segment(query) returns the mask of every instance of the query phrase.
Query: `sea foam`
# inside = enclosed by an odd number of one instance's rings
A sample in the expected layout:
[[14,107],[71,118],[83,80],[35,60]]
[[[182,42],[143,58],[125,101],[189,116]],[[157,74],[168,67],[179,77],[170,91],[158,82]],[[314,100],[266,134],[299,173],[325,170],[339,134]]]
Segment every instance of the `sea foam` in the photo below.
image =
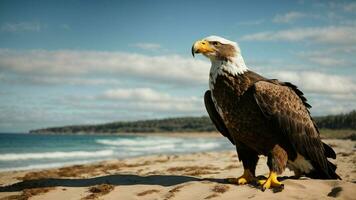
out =
[[184,140],[173,138],[169,139],[165,138],[160,138],[156,137],[158,138],[153,138],[147,139],[149,138],[131,139],[120,139],[116,140],[100,139],[96,140],[97,143],[106,145],[119,146],[153,146],[165,144],[169,144],[181,142]]
[[[0,168],[0,172],[7,171],[18,171],[23,170],[40,169],[45,169],[61,167],[74,165],[81,164],[86,164],[91,163],[97,160],[82,160],[84,161],[80,161],[62,162],[49,163],[41,164],[31,164],[26,166],[20,167],[2,168]],[[98,161],[100,161],[99,159]]]
[[85,157],[83,158],[94,157],[110,156],[114,154],[114,150],[102,150],[100,151],[81,151],[61,152],[60,151],[54,152],[33,153],[14,153],[0,154],[0,161],[9,161],[20,160],[41,159],[53,159],[70,158]]

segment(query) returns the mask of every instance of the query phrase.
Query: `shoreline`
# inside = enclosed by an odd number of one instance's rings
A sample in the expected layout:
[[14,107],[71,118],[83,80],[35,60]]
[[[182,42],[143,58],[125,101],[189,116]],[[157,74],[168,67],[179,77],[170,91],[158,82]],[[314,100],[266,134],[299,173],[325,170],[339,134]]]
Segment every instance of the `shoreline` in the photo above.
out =
[[92,136],[90,135],[99,136],[155,136],[174,137],[223,137],[220,133],[216,131],[211,131],[213,132],[145,132],[125,133],[27,133],[25,134],[34,135],[85,135]]
[[[90,133],[86,132],[74,133],[58,133],[54,132],[32,133],[18,133],[18,134],[41,135],[78,135],[82,136],[84,135],[93,136],[91,135],[98,136],[151,136],[174,137],[187,137],[185,138],[194,137],[222,137],[221,133],[217,131],[209,131],[201,132],[197,131],[187,132],[176,132],[172,131],[174,132],[145,132],[123,133],[119,132],[115,133],[100,133],[96,132]],[[356,139],[356,130],[352,129],[320,129],[320,135],[321,139],[339,139],[346,140],[350,139],[355,141]]]
[[[229,184],[226,179],[236,177],[242,174],[243,170],[242,163],[238,161],[235,151],[208,152],[192,153],[176,155],[154,155],[131,158],[109,160],[87,164],[82,164],[48,169],[0,172],[0,199],[17,199],[21,198],[40,199],[91,199],[95,198],[106,199],[173,199],[181,200],[186,199],[231,199],[235,198],[268,199],[286,199],[290,198],[317,199],[325,199],[331,197],[337,197],[343,199],[352,199],[356,194],[355,188],[356,184],[356,153],[354,149],[355,142],[350,140],[324,140],[336,150],[337,154],[336,164],[338,165],[337,172],[344,180],[314,180],[306,178],[294,179],[289,178],[294,174],[288,170],[282,175],[287,178],[282,182],[286,185],[284,191],[275,193],[271,190],[263,192],[258,188],[250,185],[239,186],[234,184]],[[261,157],[257,167],[257,175],[267,176],[268,172],[265,157]]]
[[[151,155],[142,155],[132,156],[124,158],[111,159],[107,159],[96,161],[92,161],[74,162],[70,164],[66,164],[50,167],[46,167],[32,168],[22,167],[25,169],[5,170],[0,170],[0,178],[1,180],[1,175],[7,173],[28,172],[46,170],[56,169],[61,168],[74,166],[81,165],[90,166],[88,165],[104,164],[108,162],[120,161],[124,161],[132,159],[137,159],[160,156],[164,155],[165,156],[181,156],[193,154],[198,154],[203,152],[182,152],[180,153],[169,153],[165,154],[159,153],[155,153]],[[220,153],[231,152],[235,153],[235,151],[223,150],[208,150],[203,153]]]

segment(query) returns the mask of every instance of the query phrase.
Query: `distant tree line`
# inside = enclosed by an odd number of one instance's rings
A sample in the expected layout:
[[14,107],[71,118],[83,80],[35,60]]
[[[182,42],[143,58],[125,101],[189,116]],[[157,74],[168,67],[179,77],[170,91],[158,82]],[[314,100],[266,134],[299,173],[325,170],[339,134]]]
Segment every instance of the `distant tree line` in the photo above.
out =
[[104,124],[96,125],[80,125],[60,127],[49,128],[34,130],[30,131],[30,133],[134,133],[157,132],[210,132],[215,130],[215,126],[211,123],[210,118],[203,116],[205,117],[192,117],[170,118],[164,119],[144,120],[129,122],[116,122]]
[[[71,133],[134,133],[157,132],[210,132],[216,130],[209,117],[204,116],[202,117],[189,117],[173,118],[150,120],[143,120],[131,122],[116,122],[104,124],[94,125],[79,125],[59,127],[49,128],[34,130],[30,131],[30,133],[64,133],[62,134]],[[314,118],[319,128],[336,129],[352,129],[356,130],[356,111],[352,111],[352,112],[345,114],[323,116]]]
[[315,117],[314,119],[316,122],[319,128],[336,129],[352,129],[356,130],[356,110],[354,110],[350,112],[345,114],[331,115],[319,117]]

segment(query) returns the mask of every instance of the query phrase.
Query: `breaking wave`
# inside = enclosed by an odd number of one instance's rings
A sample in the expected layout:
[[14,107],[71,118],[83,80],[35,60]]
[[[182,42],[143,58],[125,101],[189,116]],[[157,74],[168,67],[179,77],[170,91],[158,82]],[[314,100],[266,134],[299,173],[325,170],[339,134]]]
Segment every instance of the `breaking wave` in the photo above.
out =
[[185,148],[191,148],[206,149],[212,149],[216,147],[217,147],[221,146],[217,143],[213,142],[209,142],[207,143],[191,143],[183,144],[182,146]]
[[[78,164],[113,159],[118,159],[157,154],[178,154],[194,152],[201,152],[229,149],[233,145],[227,145],[228,141],[223,138],[219,139],[215,138],[184,138],[153,136],[89,136],[60,136],[60,141],[56,135],[52,137],[35,135],[31,136],[25,134],[21,135],[9,134],[11,135],[4,135],[0,142],[0,171],[20,170],[58,167],[66,165]],[[9,138],[13,141],[10,147],[7,143]]]
[[110,156],[114,154],[114,150],[104,150],[100,151],[81,151],[63,152],[57,151],[59,152],[53,152],[33,153],[16,153],[0,154],[0,161],[9,161],[20,160],[41,159],[51,159],[72,158],[88,158],[97,157]]
[[169,139],[163,138],[165,139],[158,138],[152,139],[142,138],[138,139],[136,138],[134,139],[120,139],[114,140],[104,139],[100,139],[96,140],[97,143],[105,145],[118,146],[147,146],[167,144],[177,143],[183,141],[181,139],[171,138],[173,139]]
[[101,139],[96,140],[96,143],[103,145],[108,145],[115,148],[120,148],[123,150],[130,152],[158,152],[162,151],[162,153],[173,152],[187,152],[192,151],[207,150],[217,148],[220,146],[219,142],[209,141],[202,139],[198,139],[192,138],[188,139],[172,138],[167,138],[156,137],[152,138],[145,138],[119,139],[115,140]]
[[33,164],[21,167],[2,168],[0,168],[0,172],[7,171],[14,171],[25,170],[40,169],[44,169],[60,167],[73,165],[80,164],[85,164],[94,162],[91,160],[85,160],[83,161],[63,162],[48,163],[42,164]]

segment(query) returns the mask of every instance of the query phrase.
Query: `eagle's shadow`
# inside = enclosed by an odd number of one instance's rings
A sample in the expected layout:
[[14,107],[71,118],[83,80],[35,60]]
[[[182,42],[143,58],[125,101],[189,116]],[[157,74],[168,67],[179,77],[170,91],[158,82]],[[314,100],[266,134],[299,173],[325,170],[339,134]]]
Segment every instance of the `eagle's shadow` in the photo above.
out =
[[[132,174],[117,174],[111,175],[102,176],[91,178],[49,178],[41,179],[27,180],[15,183],[11,185],[3,186],[0,187],[0,192],[12,192],[21,191],[25,189],[52,187],[62,186],[65,187],[88,187],[96,185],[105,184],[118,185],[151,185],[172,186],[177,185],[188,182],[197,181],[206,181],[218,183],[223,184],[231,184],[224,178],[200,178],[188,176],[180,175],[155,175],[143,176]],[[290,179],[294,177],[281,177],[280,180]],[[260,187],[251,183],[250,187],[254,187],[258,188]]]
[[205,178],[199,178],[187,176],[179,175],[155,175],[143,176],[132,174],[116,174],[114,175],[110,175],[102,176],[91,178],[49,178],[41,179],[27,180],[15,183],[14,184],[0,187],[0,192],[8,192],[21,191],[25,189],[37,188],[62,186],[67,187],[88,187],[101,184],[122,185],[151,185],[172,186],[188,182],[195,181],[210,181],[220,183],[226,183],[225,179]]

